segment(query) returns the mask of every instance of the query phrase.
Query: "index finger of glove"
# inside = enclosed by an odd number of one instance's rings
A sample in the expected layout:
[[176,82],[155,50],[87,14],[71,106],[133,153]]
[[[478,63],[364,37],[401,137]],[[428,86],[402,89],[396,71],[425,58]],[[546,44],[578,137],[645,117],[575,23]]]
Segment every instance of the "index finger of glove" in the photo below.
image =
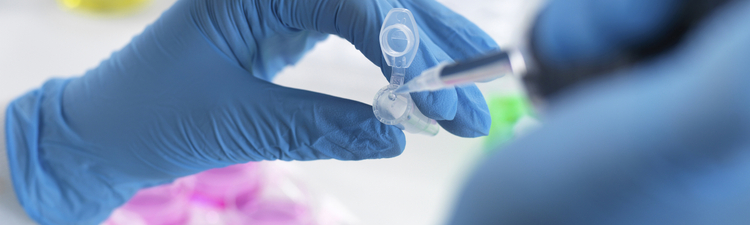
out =
[[324,33],[335,34],[347,40],[364,53],[366,57],[377,65],[383,64],[379,44],[379,33],[383,20],[390,9],[395,8],[389,1],[372,0],[280,0],[274,2],[270,7],[274,14],[281,23],[291,28],[306,30],[312,30]]

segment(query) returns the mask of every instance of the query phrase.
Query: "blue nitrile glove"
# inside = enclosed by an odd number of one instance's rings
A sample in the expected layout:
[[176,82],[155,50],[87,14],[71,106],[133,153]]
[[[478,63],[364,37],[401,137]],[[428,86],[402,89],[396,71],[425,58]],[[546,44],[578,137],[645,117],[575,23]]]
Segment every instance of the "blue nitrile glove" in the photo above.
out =
[[595,79],[618,69],[626,68],[640,61],[648,60],[667,50],[681,41],[681,38],[707,16],[711,16],[715,9],[733,0],[692,0],[688,1],[672,0],[629,0],[607,1],[585,0],[556,0],[551,2],[541,10],[530,32],[530,47],[537,62],[535,69],[525,79],[535,93],[545,97],[552,97],[564,90],[581,82]]
[[[335,159],[348,160],[393,157],[401,153],[405,144],[404,134],[395,127],[382,124],[375,118],[369,105],[322,94],[282,87],[269,82],[284,66],[294,63],[317,42],[330,33],[344,37],[387,74],[390,70],[382,60],[378,39],[381,22],[392,7],[405,7],[412,11],[421,27],[422,37],[419,53],[407,72],[408,77],[416,75],[424,69],[445,60],[466,58],[497,48],[494,42],[472,23],[436,2],[429,0],[400,1],[378,0],[273,0],[215,1],[181,0],[129,44],[83,76],[69,79],[54,79],[14,101],[9,107],[7,117],[8,151],[15,188],[21,203],[31,217],[43,224],[95,224],[104,220],[112,209],[122,204],[141,188],[171,181],[175,178],[214,168],[250,161]],[[414,94],[414,99],[424,114],[440,121],[445,129],[460,136],[474,137],[486,134],[489,126],[489,114],[481,93],[471,86],[427,94]]]
[[556,0],[550,2],[539,14],[534,24],[532,32],[535,56],[552,69],[561,70],[569,69],[573,67],[588,66],[618,60],[631,49],[652,41],[661,36],[675,23],[674,19],[681,1],[677,0],[631,0],[609,1],[579,0]]
[[480,166],[464,190],[451,224],[556,224],[750,224],[747,213],[750,208],[750,96],[750,22],[750,1],[739,1],[729,5],[695,31],[688,34],[687,39],[673,50],[655,59],[632,68],[625,74],[585,85],[554,100],[543,127],[499,151]]

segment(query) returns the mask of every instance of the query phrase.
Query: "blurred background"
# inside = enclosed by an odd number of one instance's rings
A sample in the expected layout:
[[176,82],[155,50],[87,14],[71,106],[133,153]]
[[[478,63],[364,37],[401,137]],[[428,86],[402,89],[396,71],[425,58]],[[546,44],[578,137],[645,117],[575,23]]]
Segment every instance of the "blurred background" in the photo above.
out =
[[[434,137],[407,134],[407,143],[405,152],[397,158],[351,162],[331,160],[308,162],[271,162],[278,168],[291,168],[306,187],[319,195],[329,196],[355,218],[356,224],[441,224],[450,213],[452,203],[466,176],[483,156],[513,137],[512,128],[516,121],[525,115],[532,115],[519,82],[511,76],[479,85],[490,106],[493,119],[491,136],[500,141],[490,142],[484,138],[472,139],[460,138],[443,131]],[[172,4],[175,0],[0,0],[0,100],[3,104],[27,91],[38,87],[48,78],[77,76],[94,67],[113,52],[121,48]],[[274,82],[280,85],[315,91],[359,101],[370,104],[375,93],[387,83],[377,67],[371,63],[346,41],[332,35],[325,41],[319,44],[296,65],[283,70]],[[463,15],[483,29],[501,46],[508,46],[518,41],[527,23],[542,0],[440,0],[446,6]]]

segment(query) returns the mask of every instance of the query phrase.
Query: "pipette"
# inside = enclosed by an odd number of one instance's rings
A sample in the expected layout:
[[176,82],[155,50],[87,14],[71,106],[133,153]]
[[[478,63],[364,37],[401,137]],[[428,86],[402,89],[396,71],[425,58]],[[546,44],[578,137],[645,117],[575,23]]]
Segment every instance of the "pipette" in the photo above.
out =
[[463,61],[452,63],[442,63],[436,66],[423,71],[420,75],[395,90],[394,93],[405,93],[425,91],[433,91],[475,82],[483,82],[490,81],[508,74],[522,74],[526,72],[526,67],[522,54],[517,50],[499,51],[475,58]]

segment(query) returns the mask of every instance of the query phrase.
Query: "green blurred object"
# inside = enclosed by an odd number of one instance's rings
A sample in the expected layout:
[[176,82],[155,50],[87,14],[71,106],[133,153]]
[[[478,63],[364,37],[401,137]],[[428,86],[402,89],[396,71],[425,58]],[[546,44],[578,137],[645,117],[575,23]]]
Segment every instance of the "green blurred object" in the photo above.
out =
[[136,11],[144,6],[152,0],[57,0],[64,8],[80,11],[92,13],[103,14],[125,14]]
[[513,129],[518,120],[525,116],[533,116],[533,111],[529,99],[523,94],[517,93],[515,94],[492,95],[487,98],[487,102],[489,107],[492,121],[489,134],[484,140],[483,148],[486,153],[494,152],[499,146],[507,142],[513,138]]

